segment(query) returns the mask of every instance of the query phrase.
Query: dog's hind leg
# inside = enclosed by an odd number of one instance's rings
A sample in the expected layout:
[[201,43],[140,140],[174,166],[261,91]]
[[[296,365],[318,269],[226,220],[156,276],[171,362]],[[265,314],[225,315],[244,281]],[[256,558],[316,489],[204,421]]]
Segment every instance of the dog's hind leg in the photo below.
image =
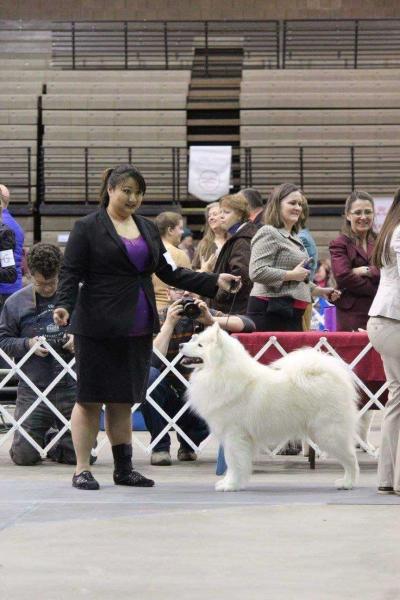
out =
[[340,478],[335,481],[335,487],[338,489],[352,489],[355,484],[357,483],[359,475],[359,467],[356,455],[355,448],[351,446],[346,448],[341,448],[339,452],[337,450],[334,455],[332,450],[332,456],[336,456],[337,459],[344,468],[344,474],[343,478]]
[[335,481],[335,487],[338,489],[352,489],[358,480],[359,472],[359,467],[352,435],[346,436],[343,431],[339,432],[337,426],[334,428],[329,427],[312,434],[312,438],[322,450],[326,451],[329,456],[337,459],[344,469],[344,476]]
[[226,437],[224,441],[224,446],[225,458],[227,465],[227,472],[223,479],[217,482],[215,486],[216,491],[237,491],[243,488],[248,481],[251,474],[253,454],[253,445],[251,439],[246,437],[239,433],[235,432]]

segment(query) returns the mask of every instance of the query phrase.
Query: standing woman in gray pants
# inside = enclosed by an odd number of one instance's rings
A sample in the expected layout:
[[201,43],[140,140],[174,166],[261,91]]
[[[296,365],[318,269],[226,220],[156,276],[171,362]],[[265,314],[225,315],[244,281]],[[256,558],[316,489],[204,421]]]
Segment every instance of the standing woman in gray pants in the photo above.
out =
[[378,468],[378,492],[384,494],[396,493],[400,496],[400,187],[396,192],[393,201],[377,239],[372,258],[373,264],[382,269],[380,283],[377,293],[369,311],[370,318],[367,325],[367,329],[370,341],[382,357],[385,373],[389,388],[389,398],[385,408],[385,412],[382,427],[382,435]]

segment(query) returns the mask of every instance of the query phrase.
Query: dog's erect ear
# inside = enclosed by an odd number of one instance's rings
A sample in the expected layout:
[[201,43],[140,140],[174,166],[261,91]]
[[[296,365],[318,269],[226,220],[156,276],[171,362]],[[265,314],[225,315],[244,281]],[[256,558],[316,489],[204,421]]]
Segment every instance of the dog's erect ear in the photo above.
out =
[[212,331],[213,336],[212,336],[215,341],[219,340],[221,329],[217,321],[210,327],[210,331]]
[[215,328],[216,335],[220,335],[221,329],[221,328],[218,322],[215,322],[213,325],[214,330]]

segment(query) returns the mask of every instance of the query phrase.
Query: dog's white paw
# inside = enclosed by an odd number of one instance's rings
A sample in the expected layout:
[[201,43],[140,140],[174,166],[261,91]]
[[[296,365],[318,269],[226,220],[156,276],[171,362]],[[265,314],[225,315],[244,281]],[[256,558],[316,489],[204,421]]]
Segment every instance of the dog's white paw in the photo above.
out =
[[222,479],[215,484],[215,489],[216,491],[227,492],[238,491],[240,490],[240,486],[236,483],[225,479]]
[[352,489],[353,487],[353,483],[343,478],[340,478],[335,481],[335,486],[337,489],[348,490]]

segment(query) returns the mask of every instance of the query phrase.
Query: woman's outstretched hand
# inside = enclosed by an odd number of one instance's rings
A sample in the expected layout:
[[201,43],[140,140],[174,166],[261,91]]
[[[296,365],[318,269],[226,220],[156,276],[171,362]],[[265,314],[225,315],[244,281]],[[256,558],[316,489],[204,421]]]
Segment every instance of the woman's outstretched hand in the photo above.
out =
[[317,296],[326,298],[329,302],[333,303],[341,297],[341,291],[332,287],[316,287],[313,291],[313,296]]
[[53,312],[53,319],[55,324],[59,326],[63,327],[68,325],[69,319],[70,316],[68,311],[64,308],[56,308]]
[[242,287],[241,278],[240,276],[236,276],[231,274],[223,273],[218,276],[217,284],[220,289],[224,291],[232,293],[236,293]]

